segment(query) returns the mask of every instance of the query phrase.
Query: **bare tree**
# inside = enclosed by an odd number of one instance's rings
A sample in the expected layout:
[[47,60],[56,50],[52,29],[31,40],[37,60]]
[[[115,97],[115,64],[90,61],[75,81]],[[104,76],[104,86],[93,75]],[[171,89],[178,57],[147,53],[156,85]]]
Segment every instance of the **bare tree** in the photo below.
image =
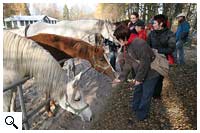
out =
[[56,4],[57,3],[51,3],[47,4],[41,3],[34,3],[33,6],[33,10],[36,16],[37,15],[45,15],[55,18],[59,19],[62,18],[61,12],[60,11]]
[[68,21],[69,17],[69,10],[66,4],[65,3],[63,10],[63,17],[64,21],[66,18]]

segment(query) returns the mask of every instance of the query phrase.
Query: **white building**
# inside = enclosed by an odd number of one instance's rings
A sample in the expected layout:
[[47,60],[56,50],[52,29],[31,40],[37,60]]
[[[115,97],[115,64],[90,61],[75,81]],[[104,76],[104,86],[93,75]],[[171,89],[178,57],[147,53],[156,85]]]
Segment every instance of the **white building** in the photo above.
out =
[[44,22],[52,24],[56,24],[58,20],[54,18],[48,16],[42,15],[37,15],[35,16],[14,16],[7,18],[4,19],[4,28],[19,28],[23,26],[37,22]]

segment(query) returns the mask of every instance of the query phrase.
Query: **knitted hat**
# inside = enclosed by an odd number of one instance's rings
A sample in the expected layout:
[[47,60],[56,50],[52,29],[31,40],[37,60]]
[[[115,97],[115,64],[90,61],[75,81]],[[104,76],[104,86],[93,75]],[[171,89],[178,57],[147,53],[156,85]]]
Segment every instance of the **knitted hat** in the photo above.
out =
[[136,20],[135,26],[145,26],[145,25],[144,21],[140,20],[138,20],[137,22]]

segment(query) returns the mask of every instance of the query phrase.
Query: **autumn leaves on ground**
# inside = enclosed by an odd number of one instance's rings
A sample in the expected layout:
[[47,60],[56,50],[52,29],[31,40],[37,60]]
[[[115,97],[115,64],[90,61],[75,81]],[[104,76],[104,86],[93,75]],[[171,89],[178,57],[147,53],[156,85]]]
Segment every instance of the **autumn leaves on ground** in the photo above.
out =
[[[191,47],[185,47],[186,61],[186,65],[174,67],[170,67],[170,74],[169,79],[165,78],[161,100],[152,100],[150,115],[150,118],[144,121],[137,122],[134,114],[132,114],[131,109],[131,102],[132,96],[133,91],[129,90],[127,85],[119,86],[117,88],[113,88],[109,87],[103,75],[99,75],[96,71],[90,71],[90,74],[84,78],[84,85],[90,83],[90,85],[86,85],[86,89],[97,89],[96,99],[92,100],[96,101],[92,106],[94,117],[93,122],[82,122],[80,117],[74,115],[62,109],[58,105],[56,116],[51,118],[48,118],[46,113],[44,113],[44,109],[39,112],[29,121],[31,125],[31,129],[42,129],[63,130],[67,130],[71,129],[76,130],[87,129],[106,130],[110,129],[117,130],[157,130],[186,129],[193,130],[197,129],[197,54],[197,50],[195,45]],[[25,88],[33,88],[31,89],[26,89],[25,94],[25,103],[28,111],[32,110],[38,106],[38,103],[42,103],[44,100],[44,96],[41,100],[42,95],[35,87],[31,80],[27,83]],[[17,100],[18,109],[20,112],[19,100]],[[98,80],[98,85],[93,83]],[[81,71],[83,66],[79,67]]]
[[135,116],[131,111],[131,104],[130,104],[132,96],[132,91],[127,88],[129,87],[123,86],[117,87],[115,92],[111,98],[109,102],[105,111],[100,114],[101,119],[93,124],[92,129],[117,129],[150,130],[166,130],[172,129],[176,130],[178,129],[193,130],[197,129],[197,78],[196,47],[186,47],[186,65],[174,67],[170,67],[170,77],[164,80],[164,83],[162,95],[162,100],[152,100],[150,115],[150,118],[144,121],[136,121]]

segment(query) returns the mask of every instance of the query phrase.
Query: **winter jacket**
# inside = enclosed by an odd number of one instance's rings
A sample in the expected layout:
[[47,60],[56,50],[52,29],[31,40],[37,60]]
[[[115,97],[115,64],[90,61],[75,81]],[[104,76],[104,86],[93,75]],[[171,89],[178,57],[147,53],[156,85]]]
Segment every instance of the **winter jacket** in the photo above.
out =
[[138,32],[135,30],[135,26],[137,25],[135,25],[137,21],[134,23],[130,22],[130,25],[129,23],[128,27],[131,33],[136,34]]
[[144,29],[139,32],[138,33],[138,37],[146,41],[147,39],[147,33],[145,29]]
[[177,29],[176,34],[176,42],[180,40],[185,41],[183,42],[187,41],[188,36],[190,27],[189,23],[186,21],[184,21],[180,23]]
[[[159,74],[154,70],[150,68],[151,61],[152,62],[155,58],[155,56],[152,50],[146,43],[144,40],[137,38],[135,38],[131,43],[131,44],[127,46],[127,52],[124,67],[123,65],[123,69],[119,76],[119,79],[123,81],[125,81],[129,72],[132,70],[134,70],[135,80],[142,82],[145,80],[151,79],[158,76]],[[139,64],[138,62],[139,60]]]
[[138,37],[138,34],[135,34],[131,33],[129,38],[128,41],[127,45],[126,46],[130,45],[134,39]]
[[176,41],[174,33],[167,28],[165,28],[161,30],[155,30],[151,31],[147,39],[147,43],[150,47],[158,50],[158,53],[163,54],[165,54],[167,56],[168,54],[172,54],[176,46]]

